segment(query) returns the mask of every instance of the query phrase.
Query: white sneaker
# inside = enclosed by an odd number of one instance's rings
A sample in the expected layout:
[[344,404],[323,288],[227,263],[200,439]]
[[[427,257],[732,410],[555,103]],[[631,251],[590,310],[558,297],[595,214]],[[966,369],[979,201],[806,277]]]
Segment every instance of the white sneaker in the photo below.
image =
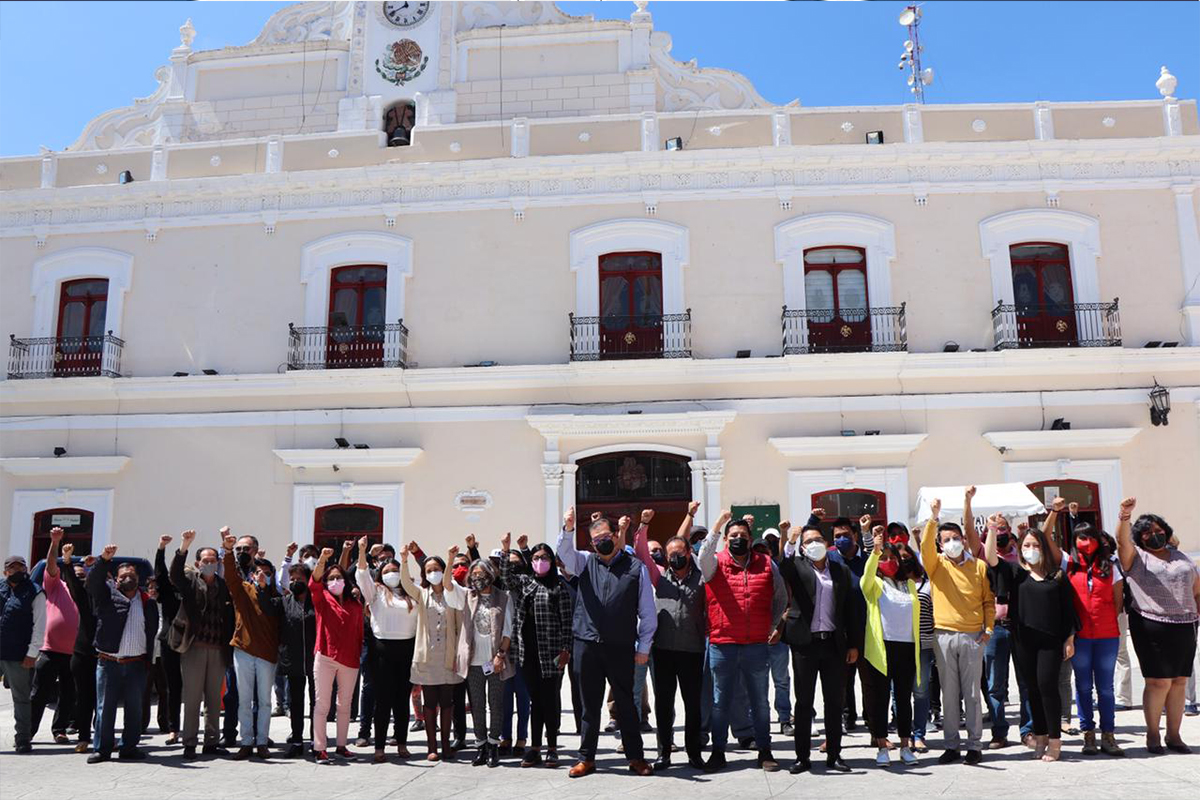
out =
[[876,757],[875,762],[878,767],[886,768],[890,767],[891,763],[890,754],[888,749],[886,747],[882,748],[879,748]]
[[906,765],[915,765],[919,763],[918,757],[907,747],[902,747],[900,751],[900,757],[902,762]]

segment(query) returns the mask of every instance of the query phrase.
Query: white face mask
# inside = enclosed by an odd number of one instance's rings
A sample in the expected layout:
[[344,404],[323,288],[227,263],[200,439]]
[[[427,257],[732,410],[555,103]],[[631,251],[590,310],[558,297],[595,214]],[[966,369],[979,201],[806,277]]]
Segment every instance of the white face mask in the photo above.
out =
[[1031,565],[1035,565],[1039,563],[1042,555],[1040,549],[1029,547],[1022,548],[1022,556],[1027,563]]
[[426,578],[430,585],[440,585],[442,582],[444,577],[444,573],[440,571],[437,571],[426,574]]
[[963,554],[964,547],[961,539],[951,539],[943,544],[943,553],[951,559],[955,559]]
[[401,583],[401,577],[399,571],[394,571],[383,575],[382,578],[383,583],[390,588],[396,588]]
[[819,540],[815,540],[808,543],[803,546],[803,551],[806,557],[812,561],[819,561],[825,558],[827,555],[828,548],[825,542]]
[[336,596],[340,596],[344,589],[344,581],[341,579],[333,579],[328,582],[326,586],[329,592]]
[[309,557],[303,560],[303,564],[308,567],[310,571],[314,570],[317,564],[317,558]]

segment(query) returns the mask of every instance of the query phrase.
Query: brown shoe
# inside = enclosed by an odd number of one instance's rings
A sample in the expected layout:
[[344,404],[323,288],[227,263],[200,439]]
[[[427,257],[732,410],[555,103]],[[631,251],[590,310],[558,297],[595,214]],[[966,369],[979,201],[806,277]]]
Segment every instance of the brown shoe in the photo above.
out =
[[270,748],[266,745],[259,745],[256,749],[256,754],[260,759],[267,760],[270,758]]
[[638,759],[629,762],[629,770],[635,774],[643,777],[653,775],[653,768],[643,759]]
[[248,745],[239,748],[233,759],[239,761],[248,759],[253,753],[253,748]]
[[80,742],[76,744],[74,749],[76,753],[89,753],[91,750],[91,742]]
[[581,760],[572,767],[568,773],[569,777],[576,778],[586,776],[595,772],[595,761]]

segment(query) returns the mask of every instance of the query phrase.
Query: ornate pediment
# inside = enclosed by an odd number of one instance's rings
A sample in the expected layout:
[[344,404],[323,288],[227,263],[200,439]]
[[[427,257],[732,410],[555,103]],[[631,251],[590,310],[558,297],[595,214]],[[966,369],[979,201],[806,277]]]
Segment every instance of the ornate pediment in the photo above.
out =
[[504,25],[510,27],[546,24],[560,24],[593,21],[592,15],[574,16],[565,13],[552,2],[465,2],[459,4],[456,30],[461,31]]
[[92,150],[104,150],[155,145],[161,114],[161,106],[169,93],[170,67],[160,66],[155,72],[154,76],[159,85],[150,96],[135,99],[132,105],[105,112],[89,122],[77,140],[65,149],[69,151]]
[[341,40],[350,41],[353,9],[353,2],[338,2],[305,2],[284,8],[271,16],[256,39],[248,46],[297,43],[308,41]]
[[[650,41],[650,61],[655,70],[657,84],[663,96],[659,110],[666,112],[696,110],[721,110],[767,108],[774,105],[761,96],[745,76],[733,71],[715,68],[699,68],[695,59],[685,62],[678,61],[670,55],[672,40],[670,35],[662,31],[654,31]],[[799,100],[792,100],[789,106],[799,106]]]

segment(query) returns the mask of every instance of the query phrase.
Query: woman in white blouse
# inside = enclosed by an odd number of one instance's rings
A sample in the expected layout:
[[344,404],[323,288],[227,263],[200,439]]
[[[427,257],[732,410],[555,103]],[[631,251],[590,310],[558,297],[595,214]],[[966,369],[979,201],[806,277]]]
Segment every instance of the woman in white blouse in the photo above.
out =
[[411,691],[411,671],[416,639],[417,616],[413,600],[400,588],[401,564],[394,559],[382,560],[374,571],[370,570],[366,557],[368,542],[365,536],[359,540],[358,562],[355,576],[377,644],[375,651],[376,690],[374,716],[375,763],[386,763],[385,749],[389,725],[394,717],[397,740],[397,755],[403,759],[410,756],[407,746],[409,715],[408,697]]

